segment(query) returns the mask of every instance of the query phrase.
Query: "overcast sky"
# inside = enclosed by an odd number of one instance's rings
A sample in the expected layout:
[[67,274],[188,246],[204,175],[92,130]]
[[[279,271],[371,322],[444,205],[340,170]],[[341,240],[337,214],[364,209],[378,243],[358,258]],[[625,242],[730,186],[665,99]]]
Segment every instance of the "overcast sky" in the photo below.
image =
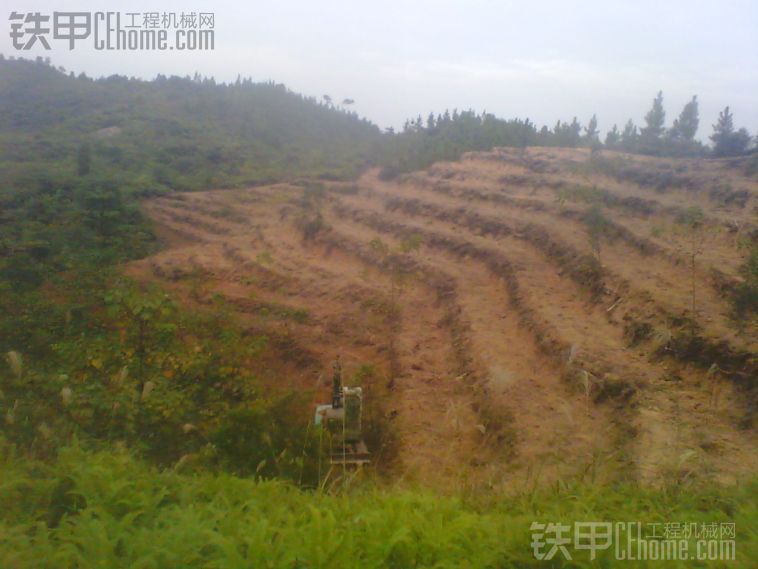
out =
[[[602,131],[631,117],[639,124],[658,89],[663,90],[668,125],[694,93],[701,101],[701,138],[707,138],[720,108],[730,104],[737,125],[758,132],[758,0],[573,0],[549,1],[471,0],[218,0],[202,2],[169,0],[135,1],[7,0],[0,51],[6,55],[49,56],[56,65],[95,76],[116,74],[152,78],[158,73],[185,75],[197,71],[223,81],[234,80],[238,73],[259,80],[281,81],[292,89],[312,96],[330,95],[334,100],[355,99],[355,110],[383,127],[403,125],[405,118],[449,108],[484,110],[502,117],[529,117],[540,125],[577,116],[583,124],[596,111]],[[86,11],[155,12],[215,12],[216,50],[205,52],[119,52],[95,51],[90,40],[70,51],[63,41],[51,42],[51,50],[16,51],[10,43],[8,17],[12,9],[21,12]]]

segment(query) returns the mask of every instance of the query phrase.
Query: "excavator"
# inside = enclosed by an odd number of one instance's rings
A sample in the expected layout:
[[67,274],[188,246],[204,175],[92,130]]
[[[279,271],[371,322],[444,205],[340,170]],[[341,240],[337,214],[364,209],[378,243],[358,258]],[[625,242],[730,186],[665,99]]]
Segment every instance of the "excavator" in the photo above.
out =
[[342,385],[342,365],[338,355],[333,366],[332,393],[331,403],[316,406],[314,424],[323,428],[330,434],[330,465],[339,466],[345,468],[358,469],[370,463],[370,454],[362,437],[362,401],[363,395],[361,387],[348,387]]

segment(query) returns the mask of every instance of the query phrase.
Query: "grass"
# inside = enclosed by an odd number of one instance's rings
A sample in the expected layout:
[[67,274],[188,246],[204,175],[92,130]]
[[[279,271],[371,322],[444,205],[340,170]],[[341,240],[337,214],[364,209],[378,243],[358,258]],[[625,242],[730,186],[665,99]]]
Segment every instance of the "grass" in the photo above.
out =
[[[556,556],[552,565],[535,561],[530,546],[532,522],[610,521],[675,522],[736,522],[737,560],[728,567],[748,567],[756,554],[756,482],[732,489],[674,487],[658,490],[627,486],[564,485],[506,495],[484,493],[465,496],[439,495],[410,488],[382,487],[370,481],[335,494],[299,490],[286,483],[240,478],[225,474],[153,469],[119,448],[96,453],[73,446],[62,450],[56,462],[47,465],[18,457],[11,446],[0,441],[0,559],[3,568],[124,567],[138,568],[181,567],[280,567],[337,568],[368,567],[458,567],[605,566],[613,565],[612,550],[600,552],[598,559],[591,563],[587,552],[575,551],[571,564]],[[667,567],[693,566],[672,561],[661,564]],[[654,566],[625,561],[621,566]]]

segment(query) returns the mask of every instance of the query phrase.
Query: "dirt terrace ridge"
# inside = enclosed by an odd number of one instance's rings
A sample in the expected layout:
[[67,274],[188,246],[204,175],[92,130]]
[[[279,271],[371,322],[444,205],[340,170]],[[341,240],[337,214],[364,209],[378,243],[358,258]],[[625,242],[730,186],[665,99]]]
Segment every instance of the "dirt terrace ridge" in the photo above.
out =
[[[252,332],[267,334],[270,343],[253,369],[272,389],[297,388],[312,394],[314,402],[328,398],[329,363],[339,352],[350,377],[365,384],[372,429],[382,433],[374,448],[379,470],[392,477],[441,488],[520,487],[577,477],[597,479],[634,478],[652,484],[699,475],[730,483],[756,470],[758,451],[752,423],[756,400],[756,323],[737,328],[730,317],[729,292],[738,283],[745,242],[756,238],[755,213],[758,182],[733,161],[662,160],[566,149],[533,148],[475,153],[388,181],[371,170],[355,183],[303,181],[254,188],[179,194],[149,200],[143,204],[166,248],[127,268],[137,278],[160,281],[199,308],[220,294]],[[591,243],[585,218],[593,204],[605,219],[601,237]],[[693,205],[703,210],[703,224],[692,234],[680,220]]]

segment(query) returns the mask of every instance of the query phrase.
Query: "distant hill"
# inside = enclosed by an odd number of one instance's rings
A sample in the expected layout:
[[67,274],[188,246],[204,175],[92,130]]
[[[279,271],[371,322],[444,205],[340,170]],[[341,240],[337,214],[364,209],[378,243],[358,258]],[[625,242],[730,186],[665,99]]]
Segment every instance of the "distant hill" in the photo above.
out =
[[159,76],[151,82],[116,75],[98,80],[66,73],[42,60],[0,59],[0,67],[0,167],[12,180],[37,175],[43,162],[47,174],[77,174],[79,159],[86,160],[93,175],[116,176],[126,185],[142,193],[173,189],[192,189],[260,182],[297,176],[336,178],[355,175],[363,166],[370,151],[380,138],[379,128],[354,114],[307,98],[273,82],[257,83],[247,79],[230,84],[216,84],[212,79]]
[[[0,58],[0,222],[0,289],[1,335],[6,324],[11,331],[22,316],[11,312],[42,302],[10,297],[33,291],[64,271],[81,275],[86,268],[97,269],[146,254],[156,240],[138,207],[138,198],[176,191],[240,186],[303,177],[329,179],[352,178],[362,171],[382,136],[378,127],[352,113],[294,93],[279,83],[255,83],[248,79],[218,86],[212,79],[167,77],[146,81],[117,76],[97,80],[66,73],[44,61]],[[23,328],[29,331],[42,329],[36,325]]]

